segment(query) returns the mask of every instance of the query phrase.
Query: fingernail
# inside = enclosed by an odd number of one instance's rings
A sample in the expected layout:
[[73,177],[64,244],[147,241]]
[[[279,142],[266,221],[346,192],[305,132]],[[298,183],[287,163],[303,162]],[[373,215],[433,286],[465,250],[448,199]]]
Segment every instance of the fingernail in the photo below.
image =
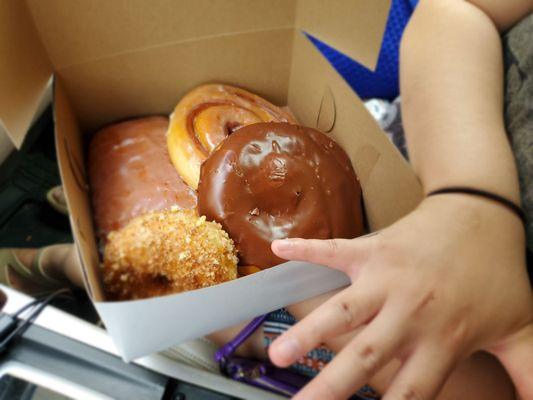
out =
[[273,243],[273,244],[278,251],[285,251],[289,250],[293,247],[295,240],[293,239],[284,239],[280,240],[275,240]]
[[298,358],[299,346],[296,340],[290,338],[286,338],[280,342],[276,343],[276,349],[277,353],[281,355],[283,359],[287,361],[292,363],[292,361]]

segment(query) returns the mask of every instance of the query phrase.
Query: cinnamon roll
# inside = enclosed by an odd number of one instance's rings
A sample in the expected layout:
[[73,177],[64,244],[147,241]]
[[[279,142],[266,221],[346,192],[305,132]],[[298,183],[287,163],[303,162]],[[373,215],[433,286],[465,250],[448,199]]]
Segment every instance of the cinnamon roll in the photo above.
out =
[[209,84],[198,87],[190,92],[179,102],[171,116],[167,137],[168,151],[173,164],[184,181],[193,189],[197,189],[200,173],[200,167],[202,163],[224,138],[244,126],[261,122],[283,122],[296,123],[295,119],[287,112],[256,95],[239,88],[220,84]]

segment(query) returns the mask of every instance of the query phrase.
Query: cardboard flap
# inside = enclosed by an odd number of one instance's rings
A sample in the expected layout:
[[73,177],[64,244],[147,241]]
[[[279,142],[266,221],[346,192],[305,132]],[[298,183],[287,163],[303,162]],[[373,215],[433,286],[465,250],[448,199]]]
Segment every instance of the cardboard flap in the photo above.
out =
[[303,125],[315,127],[329,134],[345,149],[351,160],[363,190],[367,220],[371,230],[379,230],[391,224],[415,208],[422,197],[421,186],[414,172],[382,131],[366,109],[361,101],[346,83],[300,31],[295,31],[293,51],[293,61],[289,89],[289,108],[296,114]]
[[201,40],[183,42],[105,58],[64,68],[58,73],[78,118],[81,130],[89,133],[110,122],[130,117],[154,114],[170,114],[181,97],[196,86],[210,82],[234,84],[258,94],[278,105],[286,105],[290,71],[293,28],[251,32],[208,38]]
[[114,302],[96,302],[95,305],[115,343],[120,354],[128,361],[153,352],[163,350],[171,346],[239,323],[280,308],[330,291],[349,284],[350,280],[344,273],[325,267],[302,262],[288,262],[261,272],[211,287],[177,294],[141,300]]
[[261,31],[294,27],[296,0],[278,0],[260,1],[238,0],[179,0],[99,0],[83,1],[61,0],[28,0],[28,4],[39,32],[56,70],[69,66],[116,55],[198,39],[255,31]]
[[296,28],[309,33],[333,47],[372,70],[375,69],[388,16],[391,3],[391,0],[337,0],[333,2],[320,0],[299,0],[296,15]]
[[82,137],[76,118],[71,108],[66,94],[60,82],[56,79],[54,83],[54,113],[56,152],[61,176],[61,180],[65,190],[65,196],[67,201],[71,226],[82,268],[87,291],[93,300],[102,300],[104,296],[100,279],[98,254],[91,214],[91,207],[89,201],[89,188],[85,171],[84,155]]
[[40,40],[24,1],[18,0],[1,0],[0,5],[0,52],[1,56],[0,63],[0,123],[17,148],[21,145],[39,106],[52,72],[51,64]]

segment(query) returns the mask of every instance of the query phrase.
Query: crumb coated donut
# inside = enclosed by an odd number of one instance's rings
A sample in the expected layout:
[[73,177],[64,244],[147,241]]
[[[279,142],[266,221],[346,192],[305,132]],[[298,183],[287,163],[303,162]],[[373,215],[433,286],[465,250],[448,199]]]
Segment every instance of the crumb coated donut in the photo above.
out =
[[292,237],[321,239],[358,237],[363,231],[363,221],[361,205],[361,189],[350,160],[342,148],[328,136],[314,129],[283,123],[259,123],[244,127],[230,135],[210,156],[202,165],[198,196],[198,211],[209,219],[219,222],[235,242],[241,264],[267,268],[284,261],[273,254],[270,247],[272,240]]
[[210,286],[237,278],[237,259],[233,242],[218,223],[206,221],[205,217],[198,217],[193,210],[179,210],[175,206],[174,209],[147,213],[133,219],[122,229],[110,233],[104,255],[103,271],[104,283],[109,298],[119,300],[143,298],[181,292]]

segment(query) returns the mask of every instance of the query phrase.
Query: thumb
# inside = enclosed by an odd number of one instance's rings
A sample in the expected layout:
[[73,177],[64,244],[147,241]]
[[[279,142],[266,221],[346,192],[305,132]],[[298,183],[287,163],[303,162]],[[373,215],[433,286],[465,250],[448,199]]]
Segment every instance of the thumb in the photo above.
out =
[[273,252],[279,257],[288,260],[309,262],[326,266],[346,272],[350,267],[362,265],[369,257],[372,241],[371,236],[367,236],[356,239],[330,239],[326,240],[310,239],[293,239],[275,240],[271,246]]
[[533,399],[533,324],[532,322],[503,343],[499,345],[492,352],[502,363],[509,374],[521,398],[526,399]]

